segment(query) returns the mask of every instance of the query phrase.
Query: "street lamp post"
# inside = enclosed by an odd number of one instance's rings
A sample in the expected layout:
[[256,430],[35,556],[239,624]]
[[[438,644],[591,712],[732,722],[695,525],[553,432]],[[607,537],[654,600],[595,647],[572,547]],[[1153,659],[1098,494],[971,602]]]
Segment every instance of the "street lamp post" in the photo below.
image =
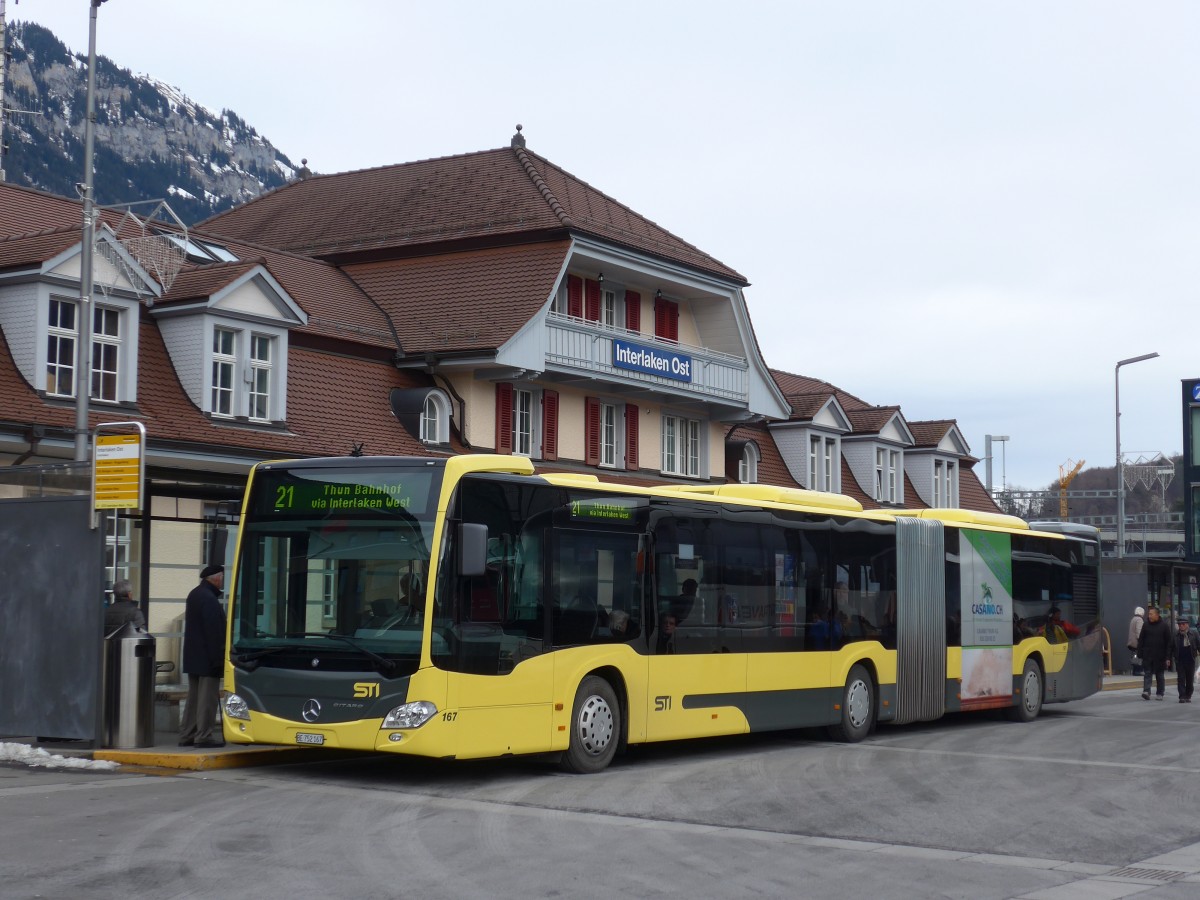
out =
[[1116,363],[1115,370],[1115,428],[1116,450],[1117,506],[1117,558],[1124,558],[1125,532],[1125,492],[1123,474],[1123,462],[1121,450],[1120,423],[1119,376],[1121,367],[1127,365],[1159,357],[1157,351],[1135,357],[1121,360]]
[[986,485],[987,490],[990,496],[993,488],[992,479],[992,442],[998,442],[1003,444],[1002,449],[1002,483],[1006,490],[1006,444],[1009,439],[1008,435],[990,435],[985,435],[985,457],[986,463],[985,467]]
[[86,101],[83,197],[83,219],[80,302],[77,317],[77,336],[75,385],[76,399],[75,434],[75,461],[86,461],[89,457],[89,438],[88,417],[91,382],[91,366],[92,294],[94,290],[93,261],[95,216],[93,194],[93,169],[95,114],[96,32],[98,7],[106,0],[90,0],[88,69]]

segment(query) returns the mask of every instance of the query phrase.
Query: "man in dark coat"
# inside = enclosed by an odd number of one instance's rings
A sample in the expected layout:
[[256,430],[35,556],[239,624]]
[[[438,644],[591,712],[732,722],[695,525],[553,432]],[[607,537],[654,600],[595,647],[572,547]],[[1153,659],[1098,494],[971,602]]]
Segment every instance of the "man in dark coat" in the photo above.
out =
[[224,566],[210,565],[201,570],[201,583],[190,592],[186,600],[183,648],[183,671],[188,675],[188,692],[179,740],[179,746],[224,747],[223,735],[213,736],[224,658],[226,631],[226,617],[219,600],[224,578]]
[[104,624],[104,635],[110,635],[127,622],[132,623],[138,630],[145,630],[146,622],[143,614],[139,606],[132,598],[132,583],[124,578],[116,582],[113,587],[113,602],[105,609]]
[[1186,618],[1180,617],[1178,621],[1178,630],[1174,637],[1173,652],[1177,677],[1177,684],[1180,703],[1191,702],[1194,688],[1194,680],[1197,656],[1200,652],[1200,637],[1192,631]]
[[1151,606],[1147,611],[1147,618],[1138,640],[1138,654],[1143,661],[1144,676],[1142,699],[1150,700],[1151,678],[1156,680],[1156,698],[1163,701],[1165,693],[1165,668],[1172,655],[1173,638],[1168,625],[1162,618],[1158,606]]

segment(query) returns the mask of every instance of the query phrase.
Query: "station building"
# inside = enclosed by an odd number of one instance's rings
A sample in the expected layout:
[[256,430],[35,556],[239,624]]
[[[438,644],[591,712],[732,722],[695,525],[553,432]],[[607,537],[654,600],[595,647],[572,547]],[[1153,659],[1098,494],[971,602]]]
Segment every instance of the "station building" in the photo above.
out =
[[96,225],[90,373],[77,373],[82,263],[81,203],[0,183],[0,499],[39,491],[37,473],[66,468],[75,448],[75,394],[81,382],[90,386],[89,429],[106,422],[142,422],[148,435],[146,508],[111,517],[106,538],[109,579],[131,578],[160,642],[159,658],[173,656],[185,598],[218,533],[235,532],[239,498],[250,466],[267,458],[337,455],[443,455],[478,452],[524,454],[545,470],[586,472],[617,480],[653,483],[743,482],[848,494],[867,507],[949,507],[998,512],[972,468],[977,461],[954,420],[909,422],[897,406],[875,406],[819,379],[768,367],[755,338],[741,274],[530,150],[519,132],[500,149],[332,175],[309,175],[193,227],[104,209]]

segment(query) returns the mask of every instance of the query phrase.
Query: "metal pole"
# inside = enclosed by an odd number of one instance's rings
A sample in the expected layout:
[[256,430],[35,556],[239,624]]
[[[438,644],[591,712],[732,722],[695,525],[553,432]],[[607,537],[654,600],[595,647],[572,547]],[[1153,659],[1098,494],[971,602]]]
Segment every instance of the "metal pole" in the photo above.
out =
[[985,436],[985,485],[989,498],[992,494],[992,436],[989,434]]
[[5,153],[4,146],[4,127],[6,115],[5,97],[6,53],[6,33],[5,0],[0,0],[0,183],[5,181],[4,159]]
[[1117,506],[1117,559],[1124,558],[1125,530],[1125,492],[1123,476],[1123,463],[1121,451],[1120,426],[1119,379],[1120,367],[1127,365],[1155,358],[1160,355],[1156,352],[1122,360],[1117,362],[1115,368],[1115,428],[1116,450]]
[[88,72],[86,102],[83,198],[83,224],[80,301],[78,313],[78,338],[75,386],[76,395],[75,448],[75,461],[86,461],[89,457],[89,435],[88,420],[91,374],[91,337],[92,313],[94,234],[93,171],[95,110],[96,32],[98,6],[105,0],[90,0]]

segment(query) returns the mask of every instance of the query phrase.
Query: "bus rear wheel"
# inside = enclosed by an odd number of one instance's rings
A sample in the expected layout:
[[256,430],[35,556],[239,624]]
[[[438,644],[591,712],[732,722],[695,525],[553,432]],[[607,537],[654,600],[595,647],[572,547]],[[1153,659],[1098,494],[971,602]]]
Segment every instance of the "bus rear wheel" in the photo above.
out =
[[876,714],[875,705],[875,690],[872,678],[864,666],[856,664],[850,669],[844,689],[841,706],[841,722],[829,727],[829,736],[838,741],[851,743],[863,740],[873,728]]
[[621,733],[621,710],[612,686],[605,680],[597,676],[587,676],[581,683],[574,701],[571,719],[569,746],[562,759],[563,769],[580,774],[592,774],[603,770],[610,764],[617,750]]
[[1015,705],[1005,710],[1006,715],[1010,720],[1020,722],[1031,722],[1038,717],[1043,701],[1043,678],[1041,669],[1036,660],[1030,658],[1025,661],[1020,682],[1020,694]]

